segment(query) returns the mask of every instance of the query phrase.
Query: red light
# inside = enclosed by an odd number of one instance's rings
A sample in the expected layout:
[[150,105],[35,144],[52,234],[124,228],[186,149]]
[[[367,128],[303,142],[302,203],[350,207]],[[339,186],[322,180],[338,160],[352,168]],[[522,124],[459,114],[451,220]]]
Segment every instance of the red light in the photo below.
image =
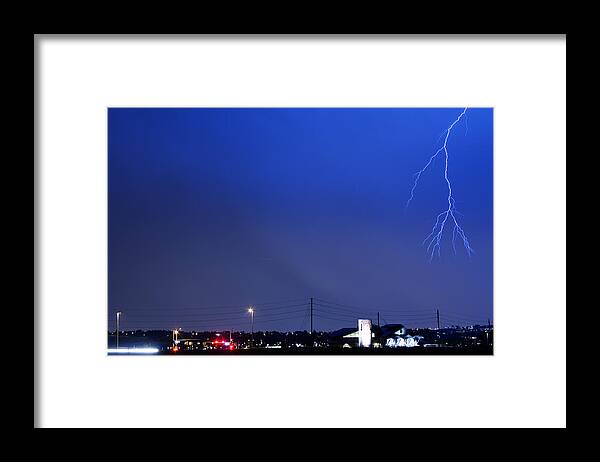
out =
[[231,344],[229,347],[230,350],[233,350],[234,348],[233,344],[232,346]]

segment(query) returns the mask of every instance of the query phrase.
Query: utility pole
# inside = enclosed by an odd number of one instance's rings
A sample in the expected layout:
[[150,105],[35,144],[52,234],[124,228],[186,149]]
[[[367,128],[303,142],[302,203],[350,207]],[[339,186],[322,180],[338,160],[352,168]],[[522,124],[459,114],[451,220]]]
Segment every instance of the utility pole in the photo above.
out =
[[116,314],[116,347],[118,350],[119,346],[119,337],[120,323],[120,319],[121,311],[117,311]]
[[437,324],[437,328],[439,331],[440,327],[440,324],[439,309],[436,309]]
[[380,327],[380,314],[381,313],[377,312],[377,326]]
[[312,338],[313,328],[313,299],[311,296],[310,301],[310,330],[311,336]]

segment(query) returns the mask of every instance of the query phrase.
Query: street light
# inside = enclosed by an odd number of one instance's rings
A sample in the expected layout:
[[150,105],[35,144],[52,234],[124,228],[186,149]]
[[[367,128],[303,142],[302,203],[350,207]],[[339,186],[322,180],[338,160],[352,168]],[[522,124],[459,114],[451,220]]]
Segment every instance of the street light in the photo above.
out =
[[249,307],[247,312],[251,314],[251,344],[252,348],[254,346],[253,341],[253,331],[254,313],[255,311],[253,307]]
[[173,329],[172,334],[172,343],[173,341],[172,351],[177,352],[175,351],[179,351],[179,347],[178,346],[179,342],[178,337],[179,333],[181,330],[181,328],[176,328],[178,329]]
[[119,346],[119,328],[121,311],[117,311],[116,314],[116,347],[118,350]]

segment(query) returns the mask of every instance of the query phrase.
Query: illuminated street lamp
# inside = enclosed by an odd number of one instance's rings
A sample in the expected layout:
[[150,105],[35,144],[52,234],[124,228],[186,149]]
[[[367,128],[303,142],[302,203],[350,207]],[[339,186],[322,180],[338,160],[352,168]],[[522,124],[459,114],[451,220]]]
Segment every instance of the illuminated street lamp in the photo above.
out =
[[180,328],[173,330],[173,348],[175,352],[176,350],[177,352],[178,348],[177,346],[179,342],[178,337],[179,331],[182,329]]
[[248,313],[250,313],[251,317],[251,345],[253,348],[253,329],[254,317],[254,313],[255,311],[253,307],[249,307],[248,309]]
[[116,314],[116,347],[118,350],[119,346],[119,330],[121,311],[117,311]]

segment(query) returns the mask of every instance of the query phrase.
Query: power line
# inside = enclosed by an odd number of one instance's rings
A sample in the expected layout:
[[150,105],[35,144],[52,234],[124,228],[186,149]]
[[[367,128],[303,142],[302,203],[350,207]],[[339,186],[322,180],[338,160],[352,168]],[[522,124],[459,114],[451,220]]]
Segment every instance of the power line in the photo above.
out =
[[383,313],[387,313],[388,315],[408,317],[415,316],[420,316],[427,313],[430,313],[430,309],[406,309],[394,307],[382,308],[373,308],[359,307],[352,305],[348,305],[332,302],[317,298],[317,305],[325,307],[359,315],[376,315],[377,312]]
[[[436,321],[441,327],[441,320],[463,324],[470,322],[481,324],[486,322],[473,319],[466,315],[444,310],[444,314],[440,315],[439,310],[403,310],[396,308],[378,309],[361,307],[328,301],[320,298],[312,297],[308,299],[292,299],[250,304],[258,308],[255,313],[257,323],[267,323],[302,318],[301,329],[310,317],[310,332],[314,331],[314,318],[331,320],[346,323],[354,323],[358,317],[371,318],[376,318],[379,326],[381,318],[385,324],[390,317],[414,324],[431,324]],[[161,311],[159,306],[148,307],[119,305],[120,309],[130,314],[128,323],[148,326],[183,325],[188,327],[197,326],[208,328],[212,326],[233,325],[240,325],[248,321],[246,309],[248,304],[242,305],[227,305],[198,307],[170,305],[168,309]]]
[[305,310],[305,314],[302,321],[300,326],[300,330],[302,331],[308,319],[309,313],[309,309]]

